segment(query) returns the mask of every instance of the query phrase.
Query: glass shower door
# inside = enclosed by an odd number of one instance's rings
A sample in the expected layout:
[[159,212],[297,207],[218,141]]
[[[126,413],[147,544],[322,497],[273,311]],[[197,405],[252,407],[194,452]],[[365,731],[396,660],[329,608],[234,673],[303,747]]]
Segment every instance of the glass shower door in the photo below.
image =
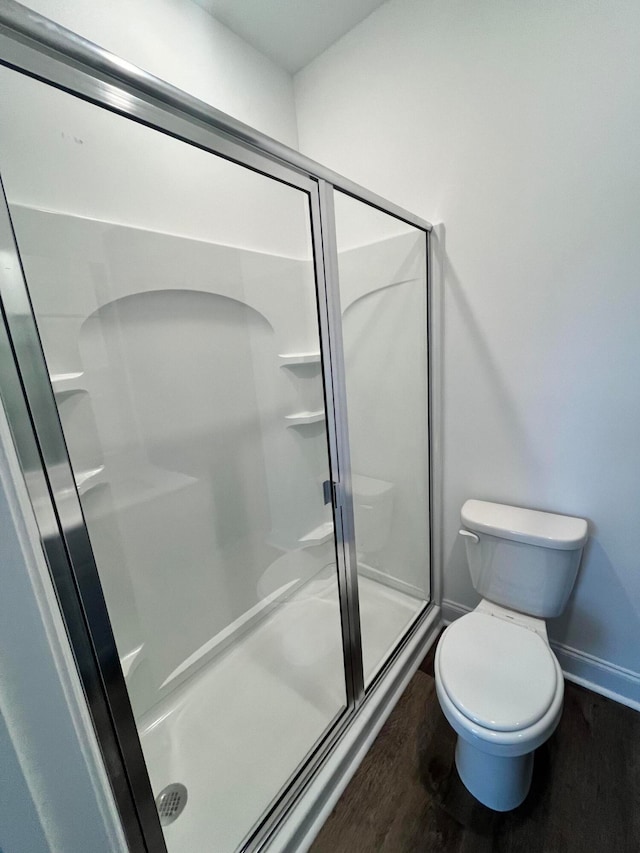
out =
[[73,474],[144,755],[170,851],[234,850],[347,705],[332,506],[324,501],[330,470],[308,193],[2,67],[0,73],[3,119],[0,131],[0,170]]
[[365,687],[369,686],[401,638],[430,599],[430,549],[428,392],[427,243],[424,231],[337,190],[334,195],[338,269],[345,368],[346,396],[351,457],[354,522]]

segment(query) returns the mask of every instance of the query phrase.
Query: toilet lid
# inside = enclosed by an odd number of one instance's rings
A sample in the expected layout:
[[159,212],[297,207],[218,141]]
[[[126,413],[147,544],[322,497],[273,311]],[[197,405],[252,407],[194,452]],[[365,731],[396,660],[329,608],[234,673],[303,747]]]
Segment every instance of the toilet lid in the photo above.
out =
[[447,694],[459,711],[472,721],[486,728],[498,731],[512,731],[528,727],[542,718],[552,703],[557,686],[557,673],[553,653],[543,639],[532,630],[485,613],[472,612],[451,624],[441,638],[439,650],[439,675]]

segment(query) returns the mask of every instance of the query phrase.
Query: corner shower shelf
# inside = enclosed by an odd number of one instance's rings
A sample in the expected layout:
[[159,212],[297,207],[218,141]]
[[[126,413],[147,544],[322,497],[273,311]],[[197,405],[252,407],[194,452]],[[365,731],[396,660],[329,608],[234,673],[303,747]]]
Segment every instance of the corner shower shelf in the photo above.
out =
[[80,372],[74,372],[54,374],[50,376],[51,383],[55,394],[59,395],[85,391],[86,389],[82,386],[80,381],[84,374],[81,370]]
[[85,494],[90,490],[106,482],[105,473],[105,466],[103,465],[96,468],[83,471],[76,475],[75,480],[79,495],[81,496]]
[[312,352],[289,353],[279,354],[279,358],[283,367],[293,367],[306,364],[320,364],[320,351],[314,351]]
[[302,426],[323,421],[325,417],[324,409],[316,411],[305,411],[286,416],[287,426],[293,427],[298,426]]
[[334,532],[333,522],[329,521],[323,523],[306,534],[297,541],[304,547],[314,546],[322,544],[333,538]]

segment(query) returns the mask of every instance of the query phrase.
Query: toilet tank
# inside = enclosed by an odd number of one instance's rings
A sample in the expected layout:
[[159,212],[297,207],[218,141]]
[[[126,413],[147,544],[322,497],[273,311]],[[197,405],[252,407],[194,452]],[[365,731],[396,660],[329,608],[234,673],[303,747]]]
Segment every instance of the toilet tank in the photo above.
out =
[[482,597],[509,608],[541,618],[558,616],[564,609],[573,586],[588,533],[587,522],[583,519],[477,500],[467,500],[462,508],[461,517],[470,573],[474,587]]

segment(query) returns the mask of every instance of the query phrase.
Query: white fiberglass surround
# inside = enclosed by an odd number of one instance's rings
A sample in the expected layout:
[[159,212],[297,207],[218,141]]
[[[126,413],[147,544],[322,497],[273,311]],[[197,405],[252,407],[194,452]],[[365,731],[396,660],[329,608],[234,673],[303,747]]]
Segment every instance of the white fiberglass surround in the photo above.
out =
[[[325,487],[330,478],[324,393],[307,185],[275,181],[141,125],[128,122],[15,73],[2,70],[11,119],[2,129],[0,152],[13,229],[26,280],[53,392],[76,487],[65,490],[79,498],[130,697],[141,731],[161,731],[167,703],[189,694],[217,664],[245,647],[275,616],[296,615],[296,595],[311,589],[323,566],[333,572],[333,593],[303,623],[306,643],[320,629],[312,655],[286,633],[270,648],[280,665],[265,664],[281,687],[304,693],[310,684],[328,703],[314,732],[301,726],[290,751],[281,751],[282,775],[264,774],[265,795],[259,804],[245,798],[241,828],[245,833],[346,704],[341,627],[335,580],[333,515]],[[428,598],[427,566],[422,584],[400,588],[404,538],[400,535],[408,477],[400,475],[393,484],[401,511],[360,542],[365,555],[391,548],[382,566],[363,566],[378,577],[360,577],[362,590],[378,590],[373,622],[366,592],[361,606],[366,676],[371,679]],[[416,242],[419,259],[408,277],[421,295],[420,330],[425,331],[425,235],[419,226],[407,244],[404,234],[379,247],[375,277],[352,280],[359,297],[407,283],[407,267],[396,260]],[[232,753],[253,723],[236,710],[225,717],[216,689],[205,712]],[[373,482],[384,453],[374,447],[359,462],[361,482]],[[146,759],[153,777],[167,755],[150,747]],[[358,389],[367,391],[367,366],[374,385],[379,373],[365,362]],[[232,815],[221,800],[215,807],[221,825]],[[31,168],[43,144],[52,155]],[[247,680],[261,681],[247,663]],[[390,312],[393,333],[402,317]],[[298,679],[290,657],[305,669]],[[235,671],[231,693],[245,674]],[[394,479],[393,456],[386,482]],[[392,503],[380,505],[388,517]]]
[[[134,161],[114,170],[111,154],[124,144],[112,116],[5,71],[9,111],[18,111],[2,136],[13,217],[59,409],[68,440],[115,633],[137,715],[142,714],[223,643],[251,611],[256,618],[286,590],[312,576],[323,563],[312,547],[332,536],[330,507],[321,505],[326,448],[313,273],[301,204],[296,217],[284,190],[192,149],[178,157],[175,141],[128,123],[126,136]],[[370,216],[355,236],[342,216],[341,288],[348,375],[362,406],[352,405],[353,471],[393,482],[393,501],[383,522],[390,530],[382,549],[362,553],[363,572],[421,599],[428,599],[427,465],[422,446],[398,452],[426,436],[426,373],[394,369],[383,395],[379,384],[409,317],[426,323],[423,248],[413,228],[386,216],[382,230]],[[45,169],[36,190],[23,150],[32,150],[44,143],[70,181],[56,183]],[[171,161],[172,177],[155,208],[147,203],[157,192],[149,179],[129,181],[131,170],[143,176],[150,152],[158,166]],[[224,209],[203,199],[202,174],[211,186],[235,186]],[[366,498],[355,507],[357,531],[365,527]],[[178,540],[168,520],[180,518],[190,529]],[[18,103],[31,103],[26,127]],[[200,350],[197,364],[181,339]],[[415,478],[415,466],[424,467],[424,478]],[[172,626],[172,643],[166,643],[167,626]],[[397,356],[403,369],[409,352]],[[219,242],[202,239],[213,231]],[[294,554],[311,546],[300,561]],[[88,145],[90,158],[78,157]]]

